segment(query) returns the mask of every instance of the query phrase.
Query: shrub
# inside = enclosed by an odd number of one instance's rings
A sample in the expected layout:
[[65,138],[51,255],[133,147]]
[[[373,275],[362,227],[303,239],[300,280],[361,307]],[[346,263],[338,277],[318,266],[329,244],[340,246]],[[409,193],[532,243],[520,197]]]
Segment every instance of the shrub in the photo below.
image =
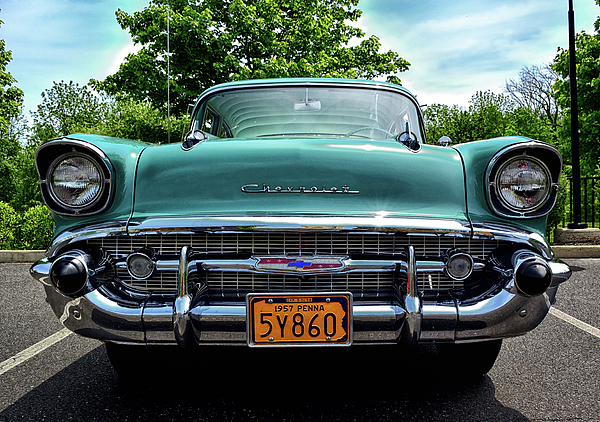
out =
[[4,202],[0,202],[0,249],[13,249],[16,245],[15,235],[20,219],[18,215],[10,205]]
[[46,249],[52,238],[53,228],[52,217],[49,210],[46,206],[38,205],[28,209],[22,216],[22,220],[18,232],[18,241],[16,246],[20,249]]
[[50,211],[44,206],[38,205],[30,208],[20,215],[8,204],[4,202],[0,202],[0,249],[8,250],[13,249],[45,249],[51,240],[53,231],[52,219]]

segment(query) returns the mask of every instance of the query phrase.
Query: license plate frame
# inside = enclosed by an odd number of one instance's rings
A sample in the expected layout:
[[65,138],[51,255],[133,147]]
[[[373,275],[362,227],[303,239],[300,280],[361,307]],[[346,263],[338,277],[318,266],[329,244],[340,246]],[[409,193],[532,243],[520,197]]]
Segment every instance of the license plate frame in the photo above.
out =
[[251,293],[246,296],[247,346],[252,347],[322,347],[351,346],[353,337],[353,320],[352,313],[353,297],[351,292],[308,292],[304,293]]

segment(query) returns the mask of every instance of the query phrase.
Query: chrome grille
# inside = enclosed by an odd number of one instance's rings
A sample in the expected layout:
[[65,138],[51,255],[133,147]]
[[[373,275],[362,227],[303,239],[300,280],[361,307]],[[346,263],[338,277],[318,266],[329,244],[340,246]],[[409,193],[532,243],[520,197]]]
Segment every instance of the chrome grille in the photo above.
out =
[[126,256],[129,252],[147,246],[153,248],[157,253],[167,255],[178,255],[183,246],[189,246],[197,253],[250,253],[258,255],[281,254],[301,255],[306,254],[322,254],[345,255],[352,253],[379,254],[402,253],[408,245],[414,246],[417,256],[437,256],[448,249],[459,248],[475,257],[483,257],[497,247],[497,242],[447,236],[408,236],[381,234],[340,233],[212,233],[188,235],[148,235],[124,237],[109,237],[90,240],[89,244],[103,247],[118,257]]
[[393,274],[389,272],[374,273],[325,274],[308,277],[299,277],[274,274],[262,274],[227,272],[207,273],[205,280],[210,294],[225,294],[233,292],[237,294],[243,294],[255,291],[285,292],[332,291],[347,291],[377,294],[381,292],[389,292],[393,287],[394,283]]
[[[257,255],[310,255],[314,254],[344,256],[355,254],[370,254],[379,255],[403,253],[408,245],[414,246],[416,257],[438,257],[450,249],[461,249],[475,258],[484,259],[500,245],[498,241],[447,236],[404,235],[348,233],[280,233],[255,232],[251,233],[220,233],[157,235],[147,235],[124,237],[107,237],[88,240],[88,246],[104,248],[116,261],[123,260],[133,251],[149,246],[159,255],[177,260],[182,246],[190,246],[195,253],[213,253],[217,254],[242,253]],[[343,290],[377,291],[389,288],[393,282],[391,273],[343,273],[304,277],[228,272],[209,272],[207,281],[209,289],[222,290],[229,289],[250,290],[267,288],[276,291],[294,290],[296,285],[303,284],[299,288],[304,289],[304,283],[322,286],[319,290],[326,289],[327,282]],[[176,292],[177,272],[159,272],[147,280],[132,279],[125,268],[117,268],[117,275],[121,281],[135,289],[163,292]],[[436,290],[461,288],[464,283],[452,280],[440,273],[418,273],[419,288]]]

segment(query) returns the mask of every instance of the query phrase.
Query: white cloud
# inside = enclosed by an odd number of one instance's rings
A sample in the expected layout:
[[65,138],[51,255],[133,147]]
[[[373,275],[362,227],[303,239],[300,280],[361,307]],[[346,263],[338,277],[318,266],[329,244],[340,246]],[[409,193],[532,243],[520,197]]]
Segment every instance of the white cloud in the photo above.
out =
[[126,57],[130,54],[134,54],[139,51],[143,47],[139,44],[135,44],[131,41],[130,43],[121,48],[114,56],[110,64],[106,69],[102,78],[108,75],[112,75],[118,71],[120,66],[123,62]]
[[[400,75],[404,85],[417,94],[421,102],[466,105],[474,92],[489,90],[500,93],[506,79],[516,78],[520,69],[526,66],[541,65],[553,61],[558,46],[567,46],[567,14],[568,4],[543,0],[467,0],[459,2],[451,2],[440,0],[422,0],[418,3],[405,0],[362,0],[359,7],[365,11],[358,25],[369,35],[376,34],[381,40],[383,49],[396,51],[411,63],[410,71]],[[597,14],[599,10],[593,0],[577,0],[575,5],[577,21],[592,28],[595,17],[590,10]]]
[[9,63],[8,69],[18,81],[17,85],[25,92],[25,112],[34,111],[41,100],[40,94],[45,90],[51,88],[54,81],[71,80],[80,84],[86,84],[90,78],[103,79],[114,67],[112,62],[123,59],[119,54],[125,54],[131,41],[128,33],[120,28],[113,14],[117,8],[138,10],[147,4],[147,0],[99,0],[95,1],[63,0],[2,0],[0,17],[5,23],[1,29],[1,36],[6,42],[7,48],[13,52],[13,61]]
[[[516,78],[520,69],[526,66],[548,63],[553,59],[558,46],[567,47],[567,0],[554,1],[542,0],[361,0],[359,7],[365,12],[358,25],[370,35],[376,35],[380,38],[383,50],[395,50],[412,64],[409,71],[400,75],[405,86],[417,94],[422,103],[436,102],[465,104],[476,91],[489,89],[499,92],[506,79]],[[121,29],[115,19],[114,12],[118,7],[131,13],[148,5],[148,0],[0,0],[0,17],[5,23],[0,30],[0,37],[6,41],[7,48],[13,51],[13,60],[8,67],[18,81],[18,86],[25,91],[25,110],[35,109],[42,91],[51,87],[53,81],[70,80],[84,84],[91,78],[101,79],[115,72],[125,56],[136,50],[127,32]],[[577,31],[593,31],[593,23],[600,11],[594,0],[574,0]]]

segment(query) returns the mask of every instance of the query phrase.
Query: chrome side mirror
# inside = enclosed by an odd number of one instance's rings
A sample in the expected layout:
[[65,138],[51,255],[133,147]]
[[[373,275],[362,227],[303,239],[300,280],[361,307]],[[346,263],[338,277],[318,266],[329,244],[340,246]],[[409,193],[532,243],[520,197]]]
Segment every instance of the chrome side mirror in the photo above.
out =
[[452,145],[452,141],[450,137],[446,136],[441,136],[443,137],[440,137],[437,143],[437,145],[445,147]]
[[184,138],[182,144],[182,149],[186,150],[186,151],[191,149],[195,146],[201,142],[209,138],[203,131],[197,129],[189,132]]
[[397,136],[396,139],[399,142],[403,144],[410,150],[413,152],[418,152],[421,148],[421,144],[419,143],[415,134],[409,131],[405,131]]

